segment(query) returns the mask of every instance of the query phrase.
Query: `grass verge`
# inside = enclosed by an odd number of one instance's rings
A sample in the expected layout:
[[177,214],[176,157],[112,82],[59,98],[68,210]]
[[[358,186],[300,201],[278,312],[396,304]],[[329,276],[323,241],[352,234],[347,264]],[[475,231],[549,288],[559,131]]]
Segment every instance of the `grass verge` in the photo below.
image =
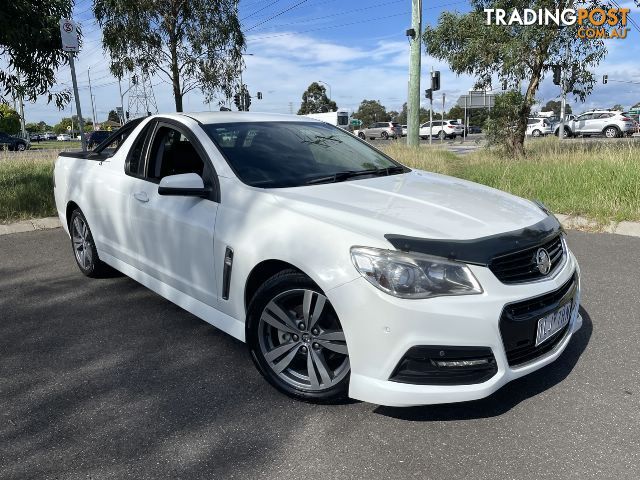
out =
[[416,150],[401,144],[393,144],[383,147],[386,153],[408,166],[462,178],[507,191],[525,198],[541,200],[555,212],[586,217],[603,225],[613,221],[640,221],[640,144],[632,141],[606,142],[559,141],[553,138],[527,143],[527,157],[520,159],[506,158],[489,149],[481,149],[463,156],[438,148],[421,147]]
[[26,152],[0,152],[0,223],[8,223],[18,220],[51,216],[56,214],[53,192],[53,163],[57,155],[57,151]]

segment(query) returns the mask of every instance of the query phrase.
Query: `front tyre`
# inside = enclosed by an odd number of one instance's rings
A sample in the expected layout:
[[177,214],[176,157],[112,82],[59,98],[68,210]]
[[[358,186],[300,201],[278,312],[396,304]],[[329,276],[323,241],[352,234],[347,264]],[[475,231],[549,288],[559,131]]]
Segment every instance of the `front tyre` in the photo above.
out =
[[93,278],[98,278],[103,276],[108,273],[109,267],[99,259],[98,253],[93,240],[92,234],[85,217],[80,209],[75,209],[72,214],[69,223],[69,229],[74,256],[77,264],[82,273],[87,276]]
[[316,284],[304,274],[294,270],[286,270],[270,278],[258,290],[249,305],[247,323],[247,341],[253,361],[266,380],[283,393],[300,400],[321,403],[332,403],[347,398],[350,368],[345,336],[336,313],[329,301]]
[[619,136],[619,132],[618,128],[614,126],[610,126],[610,127],[605,128],[604,133],[605,137],[610,138],[616,138]]

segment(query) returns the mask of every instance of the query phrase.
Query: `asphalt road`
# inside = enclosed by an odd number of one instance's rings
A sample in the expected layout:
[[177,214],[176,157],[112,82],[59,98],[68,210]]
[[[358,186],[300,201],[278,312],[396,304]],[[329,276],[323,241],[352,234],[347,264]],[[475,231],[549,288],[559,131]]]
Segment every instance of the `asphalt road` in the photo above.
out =
[[75,267],[66,235],[60,229],[0,236],[0,479],[204,478],[209,479],[537,479],[640,479],[640,274],[640,238],[570,232],[569,240],[581,263],[583,275],[584,326],[556,364],[510,384],[487,399],[462,404],[400,409],[355,402],[334,406],[317,406],[292,401],[273,390],[256,372],[243,345],[123,276],[100,280],[85,279]]

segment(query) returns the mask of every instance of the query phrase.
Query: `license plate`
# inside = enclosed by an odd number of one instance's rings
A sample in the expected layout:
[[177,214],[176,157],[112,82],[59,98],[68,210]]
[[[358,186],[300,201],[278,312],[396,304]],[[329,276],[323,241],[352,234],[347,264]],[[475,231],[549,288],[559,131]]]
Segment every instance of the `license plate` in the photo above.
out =
[[552,313],[538,320],[536,339],[536,343],[535,346],[542,344],[568,324],[570,320],[573,309],[573,302],[571,301]]

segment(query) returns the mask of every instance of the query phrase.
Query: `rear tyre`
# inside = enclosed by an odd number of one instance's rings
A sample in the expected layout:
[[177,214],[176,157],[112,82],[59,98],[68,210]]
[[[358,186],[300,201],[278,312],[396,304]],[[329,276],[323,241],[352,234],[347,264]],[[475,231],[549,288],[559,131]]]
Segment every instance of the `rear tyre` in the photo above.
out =
[[389,137],[388,133],[384,131],[381,134],[382,139],[387,140]]
[[319,403],[331,403],[343,400],[347,396],[350,373],[350,367],[346,341],[340,322],[335,311],[326,297],[316,284],[304,274],[295,270],[285,270],[268,279],[257,291],[249,305],[246,328],[247,343],[254,363],[266,380],[277,389],[287,395],[300,400]]
[[26,150],[26,146],[25,144],[21,142],[16,145],[16,150],[19,151],[24,151]]
[[439,139],[444,139],[446,135],[445,135],[444,131],[441,130],[438,134],[439,135],[437,135]]
[[98,278],[109,275],[112,271],[108,266],[99,259],[98,253],[93,240],[92,234],[85,217],[80,209],[75,209],[72,214],[69,221],[69,230],[71,237],[71,244],[76,262],[80,270],[85,276],[93,278]]
[[359,131],[358,136],[359,138],[363,140],[366,140],[366,137],[364,133],[360,132]]
[[603,134],[604,132],[605,137],[610,138],[616,138],[618,137],[620,132],[618,128],[614,126],[610,126],[605,128]]

